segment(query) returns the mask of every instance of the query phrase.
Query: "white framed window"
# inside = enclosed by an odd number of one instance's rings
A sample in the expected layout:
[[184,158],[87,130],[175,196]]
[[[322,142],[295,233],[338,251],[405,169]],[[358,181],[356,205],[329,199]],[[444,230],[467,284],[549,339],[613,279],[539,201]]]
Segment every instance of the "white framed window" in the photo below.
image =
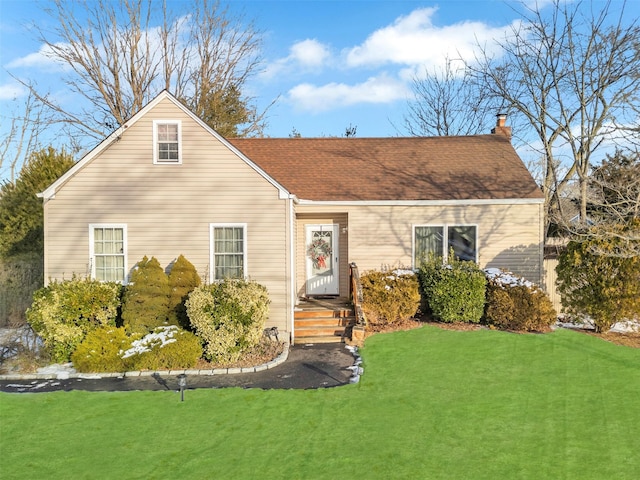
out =
[[426,258],[431,254],[442,257],[445,262],[447,260],[451,249],[456,258],[463,260],[477,262],[478,256],[477,225],[415,225],[413,228],[413,255],[414,267],[419,267],[421,261]]
[[111,281],[115,282],[126,283],[127,261],[127,226],[124,224],[89,224],[89,244],[90,256],[91,278],[103,281]]
[[181,122],[178,120],[154,120],[153,125],[154,153],[154,164],[182,164],[181,128]]
[[211,281],[222,280],[226,278],[245,278],[247,275],[247,224],[210,224],[210,272]]

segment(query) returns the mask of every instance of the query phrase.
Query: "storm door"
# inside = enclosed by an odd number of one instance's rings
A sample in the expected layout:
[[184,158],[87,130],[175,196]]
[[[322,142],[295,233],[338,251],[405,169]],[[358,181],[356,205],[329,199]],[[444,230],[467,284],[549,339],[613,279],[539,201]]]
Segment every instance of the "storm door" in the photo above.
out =
[[338,240],[339,224],[323,224],[321,225],[306,225],[305,246],[306,268],[306,294],[311,296],[318,295],[339,295],[339,276],[338,272],[339,258]]

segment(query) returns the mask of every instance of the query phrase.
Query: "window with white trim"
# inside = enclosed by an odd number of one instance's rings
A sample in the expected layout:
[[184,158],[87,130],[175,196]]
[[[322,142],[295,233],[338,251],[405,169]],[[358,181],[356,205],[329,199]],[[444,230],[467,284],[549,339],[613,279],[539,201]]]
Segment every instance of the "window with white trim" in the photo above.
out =
[[181,122],[176,120],[155,120],[153,123],[154,149],[154,163],[159,164],[180,164],[182,159],[181,136]]
[[461,260],[472,261],[477,262],[477,227],[473,225],[416,225],[414,229],[414,266],[418,267],[422,261],[432,255],[441,257],[446,261],[451,249],[455,257]]
[[246,224],[210,224],[210,231],[211,255],[211,277],[212,281],[228,278],[244,278],[246,275],[247,256],[246,239]]
[[125,283],[127,267],[126,257],[127,243],[127,230],[126,225],[120,224],[89,224],[91,278],[104,281]]

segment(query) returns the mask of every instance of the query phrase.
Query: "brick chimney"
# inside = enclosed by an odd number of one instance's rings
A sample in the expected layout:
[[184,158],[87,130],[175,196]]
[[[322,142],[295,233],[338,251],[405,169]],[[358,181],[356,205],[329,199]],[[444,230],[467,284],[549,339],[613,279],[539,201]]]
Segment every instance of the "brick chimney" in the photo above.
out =
[[511,127],[506,126],[507,115],[503,113],[499,113],[495,116],[497,117],[496,126],[491,131],[492,134],[496,134],[503,135],[510,139],[511,139]]

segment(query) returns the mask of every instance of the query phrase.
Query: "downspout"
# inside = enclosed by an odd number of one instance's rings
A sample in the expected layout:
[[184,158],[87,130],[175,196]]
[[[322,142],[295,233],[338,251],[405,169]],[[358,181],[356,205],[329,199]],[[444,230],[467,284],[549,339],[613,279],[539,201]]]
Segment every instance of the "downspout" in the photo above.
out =
[[295,318],[296,296],[296,280],[297,276],[295,270],[295,237],[294,220],[295,216],[294,203],[296,199],[295,195],[288,195],[289,213],[289,262],[290,302],[289,323],[290,321],[290,345],[294,345],[295,339],[294,322]]

